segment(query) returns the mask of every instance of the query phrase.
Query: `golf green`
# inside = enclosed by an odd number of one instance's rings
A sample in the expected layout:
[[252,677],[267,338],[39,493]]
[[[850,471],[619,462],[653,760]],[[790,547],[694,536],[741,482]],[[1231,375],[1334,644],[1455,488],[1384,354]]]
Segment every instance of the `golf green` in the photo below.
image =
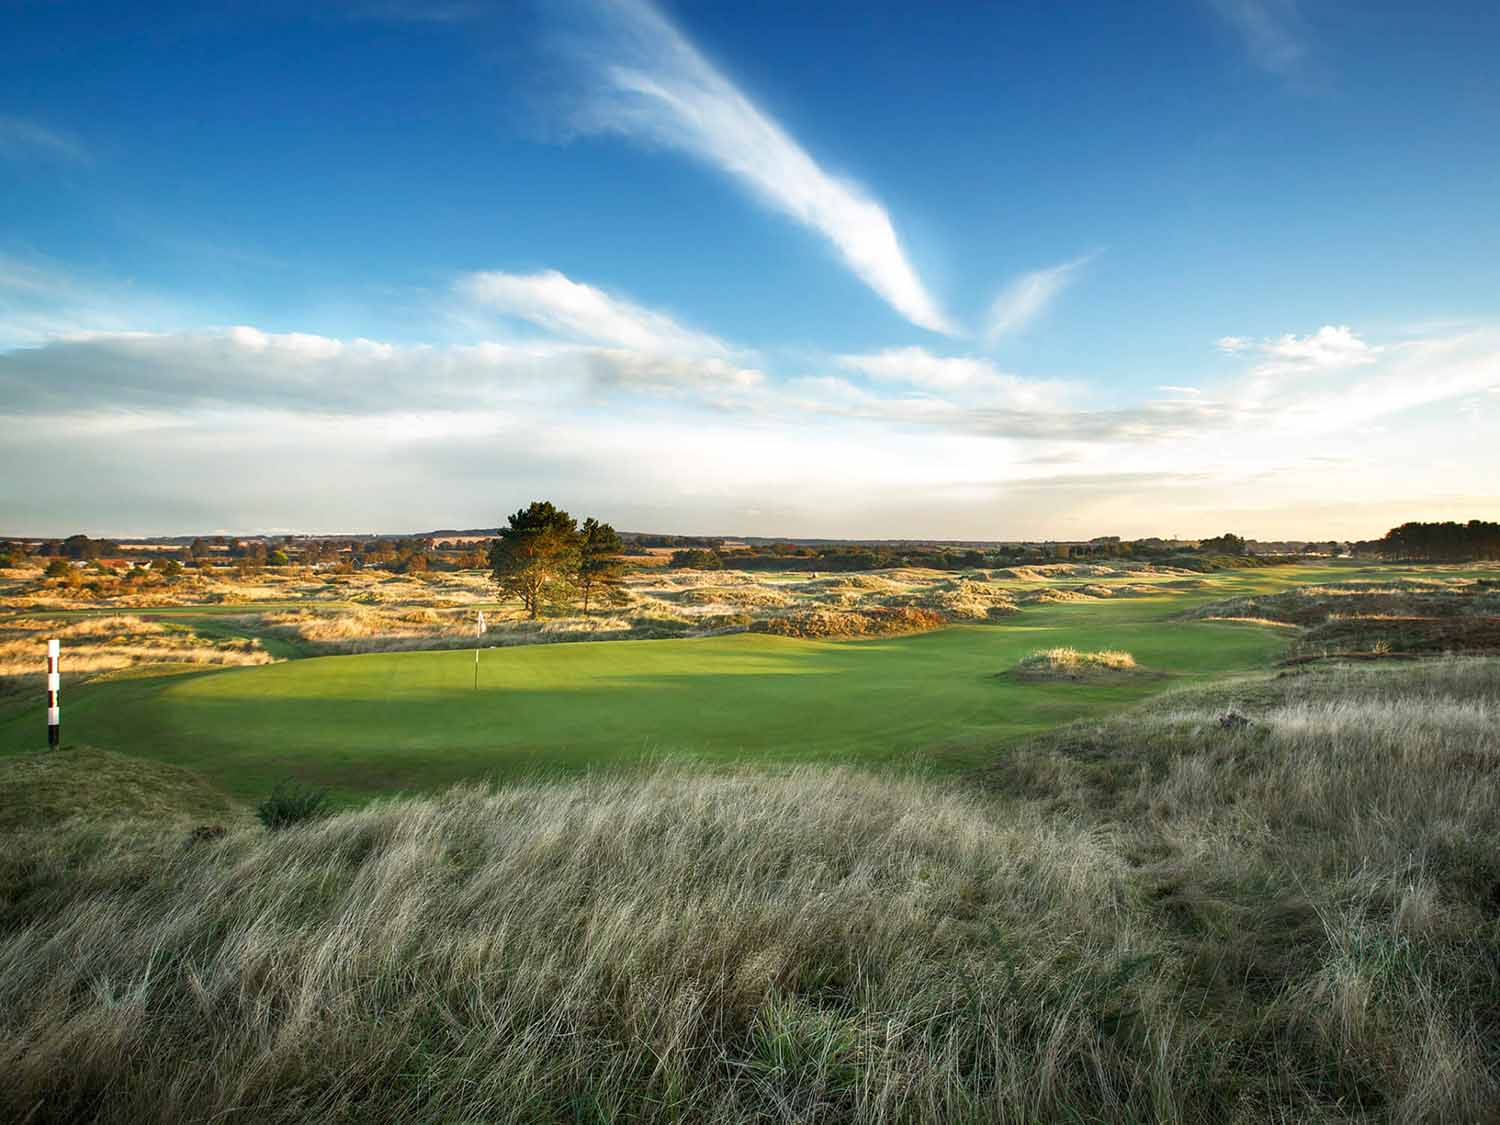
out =
[[[1186,599],[1152,596],[1033,607],[998,624],[954,627],[917,635],[850,641],[806,641],[750,633],[698,639],[536,645],[483,650],[476,690],[472,651],[410,652],[293,660],[266,666],[166,676],[98,680],[70,691],[64,711],[65,743],[115,750],[191,767],[240,797],[261,795],[283,777],[329,786],[342,798],[446,785],[464,779],[631,764],[666,757],[723,762],[835,761],[881,765],[962,766],[1029,732],[1100,712],[1174,684],[1263,666],[1287,643],[1285,631],[1258,625],[1177,620]],[[1004,674],[1035,649],[1059,646],[1130,651],[1147,672],[1106,684],[1022,682]],[[0,753],[34,749],[45,735],[35,708],[8,707],[0,716]]]

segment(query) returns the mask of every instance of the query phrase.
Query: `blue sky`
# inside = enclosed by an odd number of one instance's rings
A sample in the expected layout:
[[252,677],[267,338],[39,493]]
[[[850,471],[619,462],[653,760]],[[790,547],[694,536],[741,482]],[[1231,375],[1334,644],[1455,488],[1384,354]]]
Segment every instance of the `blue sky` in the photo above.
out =
[[0,7],[7,48],[0,117],[0,532],[392,529],[485,524],[539,494],[630,528],[754,534],[1011,538],[1108,534],[1376,535],[1397,518],[1494,516],[1500,468],[1491,440],[1500,407],[1500,83],[1493,78],[1500,12],[1494,5],[1182,0],[1153,5],[553,2],[354,0],[341,4],[119,5],[27,2]]

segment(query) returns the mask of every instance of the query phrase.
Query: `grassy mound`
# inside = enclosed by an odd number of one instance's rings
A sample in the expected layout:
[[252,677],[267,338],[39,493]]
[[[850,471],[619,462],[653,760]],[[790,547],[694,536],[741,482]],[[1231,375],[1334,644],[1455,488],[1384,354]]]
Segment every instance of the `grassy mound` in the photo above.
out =
[[[1176,693],[1117,720],[1069,728],[1004,757],[971,788],[832,770],[593,779],[387,802],[272,835],[246,829],[185,849],[179,832],[78,826],[12,838],[0,861],[0,1114],[35,1121],[237,1120],[1151,1121],[1489,1121],[1500,1092],[1500,896],[1500,665],[1460,661],[1243,679],[1208,692]],[[1251,716],[1231,729],[1216,720],[1226,705]]]
[[1144,672],[1129,652],[1116,650],[1082,651],[1069,647],[1057,647],[1035,652],[1024,658],[1016,665],[1015,674],[1023,679],[1076,681],[1127,676]]
[[136,819],[182,822],[220,822],[243,817],[243,810],[201,776],[188,769],[101,750],[78,748],[0,757],[0,832],[52,827],[76,817],[96,821]]

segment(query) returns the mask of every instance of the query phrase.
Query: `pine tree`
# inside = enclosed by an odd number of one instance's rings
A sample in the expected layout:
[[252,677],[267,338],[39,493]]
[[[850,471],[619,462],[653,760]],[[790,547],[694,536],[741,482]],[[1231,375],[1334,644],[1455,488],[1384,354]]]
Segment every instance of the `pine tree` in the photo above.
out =
[[507,596],[518,598],[530,619],[538,619],[543,605],[565,605],[570,599],[579,568],[581,538],[575,521],[568,513],[545,501],[538,501],[508,517],[508,526],[501,528],[490,549],[490,564],[493,578]]
[[624,544],[612,526],[589,516],[581,528],[581,544],[577,583],[582,599],[584,616],[588,615],[591,599],[616,603],[620,598],[621,577],[624,569],[624,561],[620,557]]

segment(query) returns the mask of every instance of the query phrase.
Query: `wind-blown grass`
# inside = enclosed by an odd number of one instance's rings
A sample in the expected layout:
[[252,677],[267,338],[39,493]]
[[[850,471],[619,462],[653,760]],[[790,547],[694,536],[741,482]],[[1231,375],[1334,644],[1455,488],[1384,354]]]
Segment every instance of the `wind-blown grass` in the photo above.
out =
[[[1495,662],[1455,662],[1265,678],[1169,697],[1115,721],[1074,726],[1000,759],[978,787],[833,769],[645,775],[453,790],[438,798],[393,800],[271,835],[243,829],[187,847],[179,831],[81,826],[10,838],[0,870],[0,1114],[36,1121],[635,1120],[750,1121],[1480,1121],[1493,1117],[1500,1064],[1500,918],[1500,683]],[[1214,721],[1228,701],[1252,717],[1240,731]]]

